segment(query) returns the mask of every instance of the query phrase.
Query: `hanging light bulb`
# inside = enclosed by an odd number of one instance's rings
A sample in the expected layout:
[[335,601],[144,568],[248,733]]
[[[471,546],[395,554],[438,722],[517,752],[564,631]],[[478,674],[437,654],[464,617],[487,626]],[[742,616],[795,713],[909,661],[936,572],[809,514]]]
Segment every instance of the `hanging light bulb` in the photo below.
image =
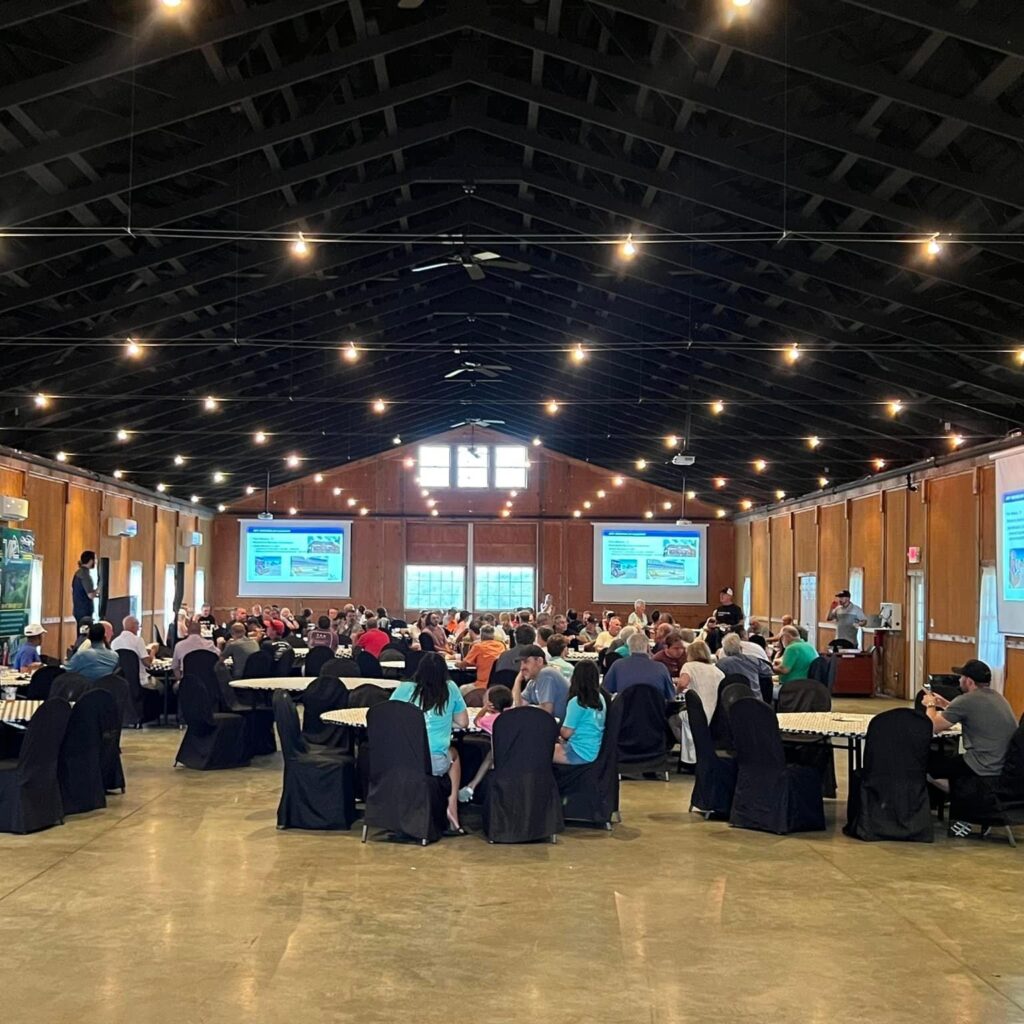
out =
[[508,508],[504,508],[500,510],[501,517],[507,518],[512,514]]
[[68,456],[66,452],[62,451],[58,451],[55,456],[56,461],[64,463],[68,460]]
[[670,448],[674,448],[678,446],[679,442],[678,436],[674,435],[669,435],[665,440],[666,446]]
[[296,512],[298,511],[296,507],[293,506],[288,508],[288,513],[290,516],[294,516],[298,513]]
[[348,507],[354,507],[357,503],[357,498],[351,497],[347,499],[347,503]]
[[587,353],[584,349],[581,344],[578,343],[571,351],[571,357],[574,362],[578,364],[584,362],[587,357]]
[[727,485],[727,480],[722,477],[716,477],[713,482],[714,487],[717,489],[724,489]]
[[691,501],[696,499],[697,495],[696,491],[690,490],[686,492],[686,496],[687,500],[691,500]]
[[518,496],[519,491],[514,489],[509,492],[510,493],[510,497],[515,498]]
[[604,499],[606,496],[606,491],[602,489],[596,492],[599,499]]
[[759,458],[753,461],[752,466],[757,473],[761,473],[765,472],[768,466],[767,461],[762,458]]
[[580,518],[582,514],[582,512],[578,509],[574,510],[572,514],[574,518]]
[[302,259],[306,258],[310,253],[310,247],[302,232],[300,231],[290,247],[292,255]]
[[267,437],[264,431],[260,430],[254,434],[254,443],[258,444],[262,444],[266,443]]
[[245,488],[245,493],[248,497],[255,493],[255,487],[252,485],[247,485]]
[[287,456],[285,460],[286,464],[289,468],[297,468],[300,464],[300,457],[294,453]]
[[439,514],[438,510],[435,508],[430,511],[430,515],[436,518]]
[[313,478],[315,483],[319,484],[323,482],[324,478],[322,473],[316,473]]
[[960,447],[965,443],[965,439],[962,434],[956,433],[949,436],[950,443],[952,448],[956,449]]
[[122,428],[116,432],[116,437],[119,442],[124,442],[128,440],[129,435],[128,431]]
[[121,469],[115,469],[112,474],[114,478],[119,480],[123,478],[124,474]]
[[339,486],[334,487],[332,492],[335,497],[340,496],[343,489]]
[[872,463],[875,469],[879,471],[883,470],[886,466],[886,460],[882,458],[875,458]]
[[817,449],[821,444],[820,438],[816,435],[807,438],[808,446],[812,449]]
[[416,463],[415,458],[411,457],[407,457],[403,460],[403,464],[406,469],[411,469],[415,467]]
[[654,516],[654,512],[651,510],[645,510],[643,514],[645,519],[652,519]]
[[615,476],[612,481],[612,482],[615,487],[619,487],[623,486],[624,482],[624,478],[621,476]]
[[183,456],[177,453],[173,458],[173,462],[175,466],[181,466],[184,464],[185,460]]
[[581,504],[583,504],[583,508],[588,510],[592,507],[592,503],[590,500],[586,500]]
[[725,509],[720,508],[716,510],[716,517],[720,519],[726,517],[727,513]]
[[542,444],[542,440],[539,436],[535,436],[531,442],[534,447],[538,447]]
[[640,458],[635,462],[636,469],[641,471],[647,468],[647,460]]
[[899,415],[903,410],[904,407],[902,401],[898,399],[888,401],[887,405],[887,409],[890,416],[895,417]]
[[775,491],[775,498],[780,501],[784,500],[786,496],[786,492],[780,488]]
[[197,494],[192,494],[190,498],[191,503],[198,504],[200,500],[200,496],[196,495]]
[[395,435],[392,439],[392,444],[396,446],[401,445],[402,441],[400,435]]
[[818,484],[819,488],[823,489],[828,486],[830,481],[826,476],[823,475],[818,477]]
[[164,493],[167,489],[167,485],[163,482],[159,482],[156,486],[156,490],[160,493]]
[[126,339],[125,348],[125,353],[130,358],[136,359],[141,357],[143,353],[143,346],[134,338],[130,336]]
[[672,501],[664,501],[662,504],[662,508],[665,512],[671,510],[672,506]]
[[713,415],[721,415],[725,409],[725,405],[723,401],[719,400],[714,400],[709,407]]
[[938,233],[929,239],[925,244],[925,253],[928,258],[933,259],[939,256],[943,250],[943,246],[938,240]]
[[799,345],[797,343],[793,343],[785,350],[785,360],[791,365],[796,363],[800,357]]
[[218,399],[211,395],[208,395],[204,400],[204,409],[207,411],[216,411],[218,407]]
[[219,470],[214,472],[212,476],[213,482],[218,484],[223,483],[225,478],[225,474]]
[[382,399],[378,398],[373,401],[372,406],[373,413],[380,414],[385,413],[386,407],[386,402]]
[[37,393],[34,398],[34,403],[37,408],[46,408],[50,405],[50,400],[48,396],[42,393]]
[[351,342],[342,349],[342,358],[346,361],[352,363],[359,359],[359,351],[353,342]]
[[547,403],[546,408],[547,412],[551,415],[557,414],[559,410],[559,403],[555,400],[552,399]]
[[1024,348],[1018,348],[1015,354],[1015,359],[1018,365],[1024,365]]
[[752,500],[748,499],[742,499],[739,504],[740,508],[744,511],[748,511],[752,508],[753,504]]
[[365,516],[368,514],[369,510],[366,506],[360,508],[359,513],[361,516]]
[[227,506],[221,503],[217,505],[217,510],[219,513],[223,513],[227,511]]
[[623,258],[627,260],[634,258],[638,250],[630,232],[620,246],[620,253]]

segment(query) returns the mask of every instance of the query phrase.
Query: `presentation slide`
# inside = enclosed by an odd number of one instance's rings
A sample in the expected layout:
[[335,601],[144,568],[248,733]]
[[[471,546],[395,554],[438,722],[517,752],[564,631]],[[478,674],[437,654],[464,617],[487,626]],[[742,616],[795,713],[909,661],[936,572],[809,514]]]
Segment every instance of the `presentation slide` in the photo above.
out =
[[996,477],[997,609],[998,629],[1003,634],[1024,635],[1024,449],[1015,449],[995,458]]
[[702,525],[641,525],[626,523],[594,523],[594,600],[620,603],[639,599],[677,604],[706,604],[707,527]]
[[239,575],[239,595],[257,597],[348,597],[350,592],[351,521],[325,520],[307,521],[240,520]]

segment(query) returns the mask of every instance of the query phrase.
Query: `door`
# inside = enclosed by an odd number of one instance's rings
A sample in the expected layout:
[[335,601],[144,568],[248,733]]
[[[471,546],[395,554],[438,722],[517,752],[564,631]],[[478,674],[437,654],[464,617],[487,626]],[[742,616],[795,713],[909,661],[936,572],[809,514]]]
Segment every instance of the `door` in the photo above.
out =
[[926,627],[924,574],[920,572],[909,573],[908,582],[909,610],[908,621],[908,685],[906,695],[909,699],[920,689],[925,679],[925,649]]
[[799,606],[799,624],[807,628],[808,642],[816,647],[817,603],[816,574],[801,574],[799,578],[800,591]]

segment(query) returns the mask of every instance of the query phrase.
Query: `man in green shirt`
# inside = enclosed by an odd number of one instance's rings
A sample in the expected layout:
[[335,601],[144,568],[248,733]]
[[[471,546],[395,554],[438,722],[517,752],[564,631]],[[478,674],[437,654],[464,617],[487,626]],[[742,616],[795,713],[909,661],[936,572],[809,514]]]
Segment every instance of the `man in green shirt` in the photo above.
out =
[[811,664],[819,655],[814,646],[802,640],[796,626],[788,625],[782,628],[780,638],[783,650],[781,654],[772,665],[778,673],[781,684],[791,680],[808,678],[808,670]]

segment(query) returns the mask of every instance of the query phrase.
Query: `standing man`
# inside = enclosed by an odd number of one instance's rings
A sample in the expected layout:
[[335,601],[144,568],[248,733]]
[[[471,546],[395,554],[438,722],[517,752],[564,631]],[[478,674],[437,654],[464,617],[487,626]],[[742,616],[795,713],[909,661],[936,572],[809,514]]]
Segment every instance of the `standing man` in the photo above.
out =
[[866,625],[867,620],[863,609],[852,603],[850,591],[845,589],[836,594],[827,616],[828,621],[836,621],[836,639],[847,641],[855,646],[859,646],[858,639],[858,629]]
[[72,579],[71,585],[73,608],[73,615],[78,626],[82,626],[82,619],[93,617],[93,601],[99,595],[92,573],[96,563],[96,556],[94,551],[86,550],[81,553],[77,569]]

